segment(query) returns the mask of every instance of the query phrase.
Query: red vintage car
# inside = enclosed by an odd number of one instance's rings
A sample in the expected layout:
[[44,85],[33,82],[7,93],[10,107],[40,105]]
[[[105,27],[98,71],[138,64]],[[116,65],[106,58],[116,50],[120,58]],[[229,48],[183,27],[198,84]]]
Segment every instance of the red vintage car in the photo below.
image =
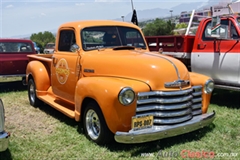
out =
[[27,55],[34,54],[36,54],[33,43],[31,40],[21,39],[0,39],[0,77],[8,77],[12,76],[21,77],[25,77],[26,71],[26,67],[28,63],[28,60]]

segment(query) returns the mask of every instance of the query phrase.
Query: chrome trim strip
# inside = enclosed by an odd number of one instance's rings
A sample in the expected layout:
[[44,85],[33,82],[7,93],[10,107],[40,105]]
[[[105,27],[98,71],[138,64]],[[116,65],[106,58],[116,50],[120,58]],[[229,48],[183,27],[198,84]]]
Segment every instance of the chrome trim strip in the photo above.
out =
[[196,115],[202,114],[202,110],[196,110],[191,113],[195,116]]
[[173,98],[169,99],[163,98],[154,98],[142,100],[137,100],[137,104],[141,104],[139,105],[143,104],[156,103],[165,104],[178,103],[187,101],[192,99],[193,97],[192,95],[188,95],[188,96]]
[[193,111],[192,110],[191,108],[189,108],[179,111],[159,111],[155,112],[139,113],[136,115],[141,116],[153,115],[154,117],[154,119],[159,117],[164,118],[172,118],[174,119],[176,117],[183,116],[187,114],[189,114]]
[[201,96],[202,94],[202,92],[193,92],[193,94],[192,92],[193,96]]
[[123,132],[117,131],[115,134],[115,140],[120,143],[129,143],[127,144],[134,143],[140,143],[158,140],[161,139],[174,136],[183,134],[194,131],[198,129],[202,128],[212,123],[215,118],[215,112],[213,111],[212,113],[200,114],[202,115],[195,116],[190,120],[183,123],[171,125],[159,126],[153,126],[152,128],[139,130],[135,131],[131,130],[128,132]]
[[156,91],[146,92],[142,92],[138,93],[139,98],[140,97],[145,96],[174,96],[188,94],[194,91],[193,90],[192,88],[191,88],[186,90],[172,91],[168,91],[170,92],[164,91]]
[[159,55],[155,55],[147,53],[143,53],[151,56],[152,56],[161,58],[166,60],[172,64],[175,69],[179,80],[181,79],[180,76],[180,74],[176,65],[170,60],[169,59]]
[[182,109],[190,107],[192,104],[191,102],[187,102],[187,103],[180,104],[168,105],[157,105],[159,104],[151,105],[146,105],[139,107],[136,108],[136,112],[141,112],[145,111],[158,110],[162,111],[169,110]]
[[197,104],[194,104],[191,106],[193,110],[200,109],[201,109],[202,105],[201,103]]
[[201,85],[199,86],[192,86],[192,89],[197,90],[203,91],[202,90],[202,86]]
[[192,101],[193,103],[202,102],[202,98],[193,98]]
[[174,124],[178,124],[183,122],[186,121],[190,120],[192,117],[192,115],[187,115],[183,117],[176,117],[169,119],[154,119],[154,124],[169,125]]

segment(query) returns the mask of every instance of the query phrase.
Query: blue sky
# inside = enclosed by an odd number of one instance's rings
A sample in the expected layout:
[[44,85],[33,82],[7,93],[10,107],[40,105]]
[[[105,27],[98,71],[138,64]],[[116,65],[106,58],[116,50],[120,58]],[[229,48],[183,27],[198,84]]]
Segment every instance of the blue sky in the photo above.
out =
[[[121,18],[122,14],[124,16],[131,12],[132,12],[131,0],[0,0],[0,38],[12,37],[16,36],[25,35],[30,35],[33,33],[56,30],[60,24],[71,21],[79,20],[98,19],[112,19]],[[133,0],[133,5],[136,10],[140,10],[158,8],[165,8],[169,9],[181,3],[196,2],[201,1],[199,0],[185,0],[181,1],[177,0]],[[208,0],[201,0],[203,2]]]

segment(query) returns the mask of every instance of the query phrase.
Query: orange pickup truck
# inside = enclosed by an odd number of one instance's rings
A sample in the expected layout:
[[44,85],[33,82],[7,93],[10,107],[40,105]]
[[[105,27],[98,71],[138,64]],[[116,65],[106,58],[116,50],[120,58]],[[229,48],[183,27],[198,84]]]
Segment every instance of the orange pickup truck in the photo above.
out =
[[212,123],[215,117],[215,112],[207,113],[211,95],[214,87],[214,83],[212,79],[206,76],[200,74],[189,72],[183,63],[176,59],[171,57],[162,55],[157,52],[150,52],[140,28],[133,24],[125,22],[111,21],[77,21],[64,24],[60,26],[57,34],[55,50],[54,54],[40,55],[30,55],[26,72],[27,78],[29,102],[33,106],[38,106],[43,102],[63,113],[69,117],[82,122],[86,137],[98,144],[104,144],[110,142],[114,137],[116,141],[122,143],[141,143],[178,135],[193,131],[201,128]]

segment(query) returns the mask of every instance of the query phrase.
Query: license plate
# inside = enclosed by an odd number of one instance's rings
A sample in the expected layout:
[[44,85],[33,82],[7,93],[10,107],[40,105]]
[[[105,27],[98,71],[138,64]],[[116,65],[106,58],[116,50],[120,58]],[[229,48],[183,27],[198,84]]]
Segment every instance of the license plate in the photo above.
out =
[[135,116],[136,117],[132,117],[132,129],[134,130],[138,130],[146,128],[151,128],[153,124],[153,115],[146,115],[148,116],[143,116],[139,117]]

